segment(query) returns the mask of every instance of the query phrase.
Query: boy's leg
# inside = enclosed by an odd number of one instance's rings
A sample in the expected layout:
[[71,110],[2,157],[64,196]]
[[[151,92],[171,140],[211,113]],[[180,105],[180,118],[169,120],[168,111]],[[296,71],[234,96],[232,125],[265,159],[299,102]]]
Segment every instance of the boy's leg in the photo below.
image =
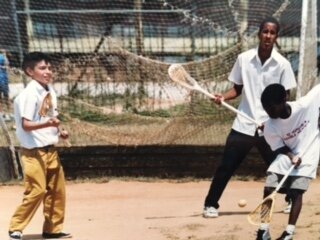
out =
[[301,211],[304,191],[305,192],[307,190],[311,180],[310,178],[297,176],[291,176],[288,180],[290,181],[290,185],[289,183],[290,188],[288,191],[288,196],[289,194],[291,201],[292,199],[292,206],[289,217],[288,224],[285,231],[282,234],[277,240],[288,239],[293,239],[294,232],[295,230],[295,226]]
[[[268,176],[267,176],[263,194],[263,199],[270,195],[275,189],[275,188],[277,185],[279,180],[278,175],[277,175],[273,173],[268,173]],[[269,229],[269,223],[262,223],[259,228],[257,232],[257,235],[256,240],[270,240],[271,238],[270,232]]]
[[10,223],[9,230],[10,232],[17,231],[23,231],[23,230],[31,220],[42,201],[46,191],[46,187],[45,169],[44,163],[38,157],[37,150],[32,150],[22,149],[21,152],[21,160],[23,165],[24,171],[24,178],[25,190],[23,199],[22,204],[18,207],[13,216]]
[[289,220],[288,224],[295,225],[299,216],[302,206],[302,201],[304,192],[307,190],[310,184],[311,179],[306,177],[296,176],[292,176],[289,178],[290,182],[290,188],[288,191],[289,198],[292,199],[292,208],[289,216]]
[[43,227],[43,233],[60,233],[62,230],[64,221],[65,209],[65,202],[66,198],[65,183],[64,172],[62,167],[60,161],[57,151],[53,148],[48,151],[47,158],[48,165],[47,180],[47,192],[44,199],[44,211],[45,221]]
[[253,146],[252,137],[237,132],[232,130],[228,136],[226,144],[222,161],[216,172],[214,176],[209,190],[204,203],[205,207],[209,207],[210,206],[215,208],[219,208],[218,202],[221,197],[226,186],[228,182],[232,176],[234,172],[239,166],[252,147]]
[[[260,137],[258,142],[257,145],[256,145],[259,152],[264,160],[265,163],[267,167],[273,162],[276,157],[276,155],[274,151],[272,151],[270,147],[267,143],[264,137]],[[290,213],[291,205],[291,201],[290,196],[286,195],[285,200],[287,203],[288,204],[283,211],[285,213]]]
[[291,194],[290,194],[292,201],[292,205],[291,212],[290,212],[288,224],[293,225],[295,225],[297,221],[302,207],[303,195],[304,191],[302,190],[296,189],[292,189],[290,190]]
[[295,230],[295,226],[299,216],[302,206],[302,197],[304,192],[303,190],[295,189],[290,189],[289,192],[290,192],[290,196],[292,201],[292,205],[289,217],[288,224],[285,230],[280,237],[275,240],[286,240],[293,239],[293,237]]

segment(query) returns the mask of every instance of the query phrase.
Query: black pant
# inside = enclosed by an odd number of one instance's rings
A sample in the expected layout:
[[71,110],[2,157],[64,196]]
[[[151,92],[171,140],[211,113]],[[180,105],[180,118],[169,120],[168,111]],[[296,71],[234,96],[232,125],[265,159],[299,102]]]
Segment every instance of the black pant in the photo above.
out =
[[205,206],[212,206],[216,208],[220,208],[218,202],[221,197],[226,186],[235,171],[240,165],[246,156],[253,147],[257,148],[267,166],[269,166],[275,158],[275,154],[265,140],[265,138],[259,136],[256,132],[255,136],[251,136],[238,132],[232,129],[227,138],[222,161],[220,165],[217,169],[212,181],[208,194],[205,200]]

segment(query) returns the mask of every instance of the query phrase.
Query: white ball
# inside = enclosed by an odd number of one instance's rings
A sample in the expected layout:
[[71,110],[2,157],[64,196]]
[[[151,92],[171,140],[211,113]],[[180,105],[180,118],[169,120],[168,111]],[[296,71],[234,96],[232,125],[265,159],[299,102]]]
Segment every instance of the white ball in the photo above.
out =
[[238,206],[241,207],[245,207],[247,205],[247,201],[244,199],[240,199],[238,202]]

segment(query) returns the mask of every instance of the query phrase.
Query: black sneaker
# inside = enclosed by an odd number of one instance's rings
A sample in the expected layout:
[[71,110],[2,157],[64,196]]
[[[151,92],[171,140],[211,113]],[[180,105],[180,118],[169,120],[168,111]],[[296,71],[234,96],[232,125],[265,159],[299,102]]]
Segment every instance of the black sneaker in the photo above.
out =
[[293,234],[291,234],[286,231],[284,231],[280,237],[275,240],[292,240],[293,238]]
[[59,233],[43,233],[42,236],[44,239],[61,239],[72,238],[72,235],[68,233],[65,233],[61,232]]
[[263,230],[259,229],[257,233],[257,237],[256,240],[271,240],[271,236],[270,235],[269,230]]

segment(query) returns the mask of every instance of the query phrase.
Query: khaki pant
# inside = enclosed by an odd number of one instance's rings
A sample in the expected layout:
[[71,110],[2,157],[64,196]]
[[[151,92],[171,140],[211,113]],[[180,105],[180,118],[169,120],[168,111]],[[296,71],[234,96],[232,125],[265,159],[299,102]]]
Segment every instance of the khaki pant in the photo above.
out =
[[22,149],[21,154],[21,159],[24,170],[24,178],[25,190],[22,203],[15,212],[11,220],[9,231],[21,231],[21,233],[31,220],[42,201],[43,203],[43,212],[45,220],[43,227],[43,232],[52,233],[56,233],[61,232],[64,220],[65,208],[65,181],[64,174],[57,151],[52,147],[47,147],[43,148],[40,148],[28,150],[29,149]]

